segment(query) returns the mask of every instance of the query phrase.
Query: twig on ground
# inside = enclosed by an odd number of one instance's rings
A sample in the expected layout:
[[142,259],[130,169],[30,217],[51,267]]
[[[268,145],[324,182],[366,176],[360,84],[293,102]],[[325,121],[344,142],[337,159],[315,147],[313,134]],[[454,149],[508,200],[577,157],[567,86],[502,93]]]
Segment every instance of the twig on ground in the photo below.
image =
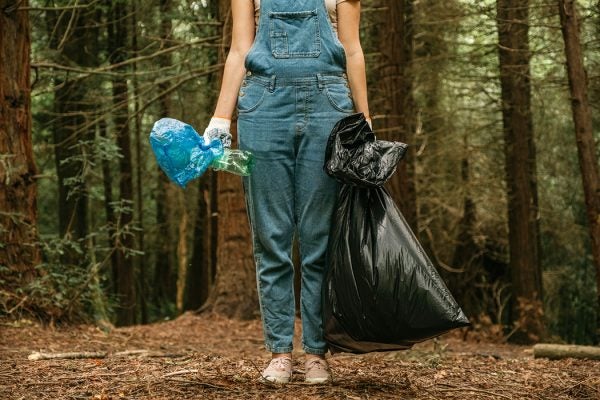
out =
[[124,356],[131,356],[152,357],[156,357],[175,358],[184,356],[183,354],[171,353],[165,353],[154,351],[141,349],[139,350],[127,350],[114,353],[113,356],[117,357]]
[[94,358],[105,358],[107,354],[106,352],[74,352],[56,353],[52,353],[32,352],[28,357],[28,359],[33,361],[47,359],[71,359]]
[[166,377],[181,375],[191,373],[197,373],[200,371],[197,369],[185,369],[187,370],[183,370],[171,372],[163,375],[164,379]]

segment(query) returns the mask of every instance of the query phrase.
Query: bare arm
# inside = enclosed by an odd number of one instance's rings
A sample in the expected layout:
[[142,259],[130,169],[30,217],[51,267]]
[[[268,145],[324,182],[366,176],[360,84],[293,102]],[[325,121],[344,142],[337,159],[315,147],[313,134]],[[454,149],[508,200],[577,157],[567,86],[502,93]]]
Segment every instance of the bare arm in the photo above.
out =
[[360,41],[359,33],[360,17],[360,1],[352,0],[348,0],[337,5],[338,37],[345,50],[347,62],[347,73],[351,91],[356,111],[361,112],[367,117],[370,124],[370,116],[367,95],[366,72],[364,56]]
[[221,87],[219,96],[215,110],[214,116],[217,117],[231,120],[235,106],[237,101],[237,97],[241,82],[245,74],[244,60],[246,55],[253,43],[255,34],[254,5],[252,0],[231,0],[232,16],[233,25],[232,28],[232,40],[230,50],[226,59]]

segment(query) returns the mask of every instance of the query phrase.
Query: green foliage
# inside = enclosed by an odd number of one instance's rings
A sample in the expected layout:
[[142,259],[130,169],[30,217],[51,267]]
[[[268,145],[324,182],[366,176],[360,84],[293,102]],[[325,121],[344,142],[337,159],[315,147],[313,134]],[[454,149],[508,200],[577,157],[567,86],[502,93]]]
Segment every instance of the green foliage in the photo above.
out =
[[595,274],[593,266],[589,261],[575,269],[571,265],[558,267],[544,274],[545,306],[545,313],[550,333],[568,343],[587,344],[598,344],[596,338],[596,321],[598,317],[598,309],[596,301],[596,289],[589,283],[594,281]]
[[[10,294],[14,305],[9,312],[14,315],[26,315],[35,316],[45,321],[66,322],[90,321],[92,317],[96,319],[106,319],[111,306],[109,299],[105,297],[106,287],[106,280],[99,273],[102,267],[102,263],[83,263],[79,265],[67,265],[60,262],[60,257],[68,251],[74,251],[82,255],[82,260],[85,260],[84,250],[78,243],[71,240],[54,237],[48,237],[38,243],[41,247],[44,261],[35,267],[37,271],[36,277]],[[0,273],[7,269],[2,266]],[[4,310],[8,311],[5,304]]]

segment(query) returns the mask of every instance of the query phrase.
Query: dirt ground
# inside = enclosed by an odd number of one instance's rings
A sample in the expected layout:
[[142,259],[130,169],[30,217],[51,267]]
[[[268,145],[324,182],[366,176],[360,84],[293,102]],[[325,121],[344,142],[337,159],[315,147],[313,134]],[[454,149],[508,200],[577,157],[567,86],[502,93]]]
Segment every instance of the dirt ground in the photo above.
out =
[[[261,383],[258,378],[269,357],[263,348],[260,321],[237,321],[214,315],[196,315],[187,313],[174,320],[147,325],[113,329],[106,333],[96,326],[42,327],[26,320],[1,324],[0,329],[0,399],[321,399],[600,399],[600,361],[568,359],[557,361],[534,359],[530,347],[477,342],[473,340],[463,341],[459,331],[425,342],[408,351],[359,355],[335,354],[329,358],[335,376],[332,384],[314,386],[303,384],[303,358],[301,352],[295,353],[294,378],[290,384],[283,386]],[[106,352],[103,358],[30,360],[28,356],[36,351],[48,353],[61,352]]]

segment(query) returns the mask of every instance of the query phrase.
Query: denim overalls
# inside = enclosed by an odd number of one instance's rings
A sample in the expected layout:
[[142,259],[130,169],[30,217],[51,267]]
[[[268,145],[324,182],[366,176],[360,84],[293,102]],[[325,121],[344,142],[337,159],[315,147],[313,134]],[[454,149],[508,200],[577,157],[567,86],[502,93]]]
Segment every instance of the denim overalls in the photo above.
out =
[[323,172],[325,147],[330,131],[339,119],[355,111],[345,71],[346,61],[344,50],[333,30],[323,0],[261,0],[259,24],[254,43],[245,59],[246,75],[241,86],[237,102],[239,148],[251,151],[255,156],[256,162],[252,175],[243,179],[247,210],[252,233],[259,299],[266,347],[273,353],[292,352],[295,312],[291,250],[295,230],[299,243],[302,273],[301,299],[302,341],[304,352],[323,355],[328,349],[323,336],[321,314],[321,288],[326,266],[325,259],[330,223],[340,185]]

